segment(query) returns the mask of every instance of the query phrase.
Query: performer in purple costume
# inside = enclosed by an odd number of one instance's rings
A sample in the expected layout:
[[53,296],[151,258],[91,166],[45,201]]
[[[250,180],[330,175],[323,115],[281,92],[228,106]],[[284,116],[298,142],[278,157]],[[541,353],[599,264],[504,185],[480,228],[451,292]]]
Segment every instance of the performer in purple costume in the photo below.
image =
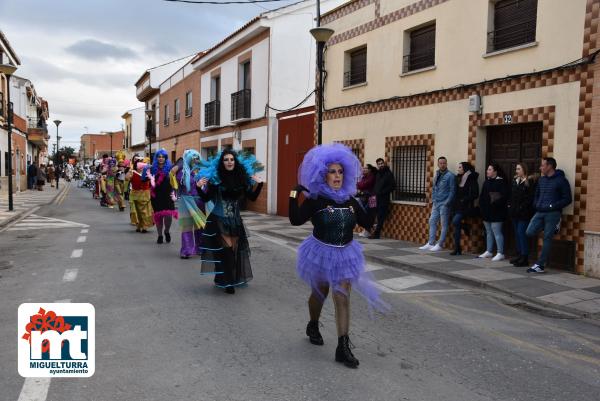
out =
[[[298,250],[297,263],[297,274],[313,289],[308,301],[310,320],[305,331],[312,344],[323,345],[323,339],[319,331],[319,320],[323,304],[331,288],[333,293],[338,339],[335,360],[351,368],[358,368],[359,362],[350,351],[349,331],[350,309],[349,297],[352,286],[368,301],[370,306],[383,311],[389,307],[382,301],[370,275],[364,271],[365,263],[361,244],[353,240],[353,229],[357,223],[369,231],[373,224],[373,220],[352,195],[356,193],[356,185],[361,174],[360,162],[348,147],[340,144],[315,146],[305,156],[299,172],[299,185],[290,193],[289,208],[289,218],[292,225],[302,225],[310,219],[314,227],[313,234],[303,241]],[[303,191],[308,192],[307,198],[299,207],[297,197]]]

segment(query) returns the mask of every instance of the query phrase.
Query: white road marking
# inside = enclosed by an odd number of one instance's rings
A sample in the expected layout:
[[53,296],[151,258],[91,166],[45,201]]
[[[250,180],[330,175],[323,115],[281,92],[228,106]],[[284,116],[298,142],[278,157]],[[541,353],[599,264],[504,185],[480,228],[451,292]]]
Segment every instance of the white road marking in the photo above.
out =
[[47,397],[48,392],[51,380],[51,378],[25,378],[25,380],[21,392],[19,396],[18,401],[45,401]]
[[[51,382],[51,378],[25,378],[18,400],[19,401],[45,401],[47,398],[49,387]],[[70,303],[70,299],[56,300],[55,303]]]
[[79,258],[81,257],[83,253],[83,249],[75,249],[72,251],[71,258]]
[[82,243],[86,242],[87,237],[85,236],[80,236],[78,237],[76,242],[78,243]]
[[87,234],[89,231],[89,229],[82,229],[81,232],[81,234]]
[[63,277],[63,282],[71,282],[75,280],[77,276],[78,272],[78,269],[67,269],[64,274]]

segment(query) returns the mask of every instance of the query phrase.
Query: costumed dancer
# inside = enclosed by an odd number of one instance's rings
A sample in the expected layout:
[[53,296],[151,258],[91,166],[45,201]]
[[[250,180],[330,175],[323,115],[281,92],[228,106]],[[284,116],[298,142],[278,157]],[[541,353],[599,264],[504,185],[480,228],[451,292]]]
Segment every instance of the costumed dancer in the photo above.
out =
[[[299,185],[290,193],[289,206],[289,218],[292,225],[299,226],[310,220],[314,226],[312,235],[305,239],[298,249],[297,262],[297,273],[312,289],[308,302],[310,320],[307,326],[306,333],[312,344],[323,345],[323,339],[319,331],[319,320],[324,301],[331,288],[334,303],[338,343],[334,360],[352,368],[358,367],[359,363],[350,350],[349,332],[350,314],[350,294],[352,286],[368,301],[370,306],[383,311],[388,307],[379,297],[379,292],[373,284],[372,278],[365,270],[365,263],[362,247],[358,242],[353,240],[353,230],[357,223],[368,231],[372,228],[373,220],[353,196],[356,192],[356,186],[361,174],[361,167],[359,161],[349,148],[340,144],[316,146],[305,155],[299,171]],[[307,198],[299,207],[297,198],[301,191],[307,192]]]
[[108,160],[108,166],[106,171],[105,182],[106,203],[109,208],[114,208],[114,206],[118,201],[116,193],[115,183],[116,179],[117,168],[115,159],[111,157]]
[[152,216],[153,213],[150,200],[151,196],[150,191],[150,180],[142,180],[142,172],[148,164],[141,161],[136,161],[133,165],[133,169],[128,172],[126,179],[131,182],[130,201],[130,206],[131,210],[130,215],[131,221],[136,227],[136,232],[146,233],[148,228],[149,228],[153,225]]
[[262,181],[254,174],[262,168],[254,156],[245,154],[238,156],[236,152],[228,149],[218,154],[211,160],[210,165],[200,171],[197,186],[206,189],[198,192],[204,202],[214,201],[214,208],[208,218],[207,224],[203,234],[202,255],[202,273],[207,274],[215,274],[214,282],[217,287],[225,289],[226,294],[235,294],[235,287],[244,285],[253,278],[250,262],[250,251],[246,231],[240,213],[240,203],[246,199],[256,200],[262,188]]
[[120,151],[116,153],[117,166],[117,170],[115,174],[115,198],[121,212],[125,211],[125,201],[124,197],[126,190],[126,182],[125,178],[128,168],[129,163],[124,152]]
[[169,174],[172,167],[172,164],[165,149],[159,149],[154,156],[153,164],[142,175],[142,179],[149,179],[151,183],[151,201],[153,212],[153,219],[156,226],[158,235],[157,241],[158,245],[163,243],[163,229],[164,231],[164,239],[167,243],[171,243],[170,229],[173,218],[178,218],[178,213],[174,205],[175,196],[173,186],[172,188]]
[[187,260],[191,255],[201,254],[202,233],[207,221],[207,217],[205,213],[205,204],[198,194],[199,189],[196,185],[198,178],[198,173],[202,167],[200,153],[193,149],[189,149],[184,152],[183,156],[171,170],[171,175],[174,177],[173,184],[178,190],[178,201],[179,223],[181,234],[181,242],[180,257]]

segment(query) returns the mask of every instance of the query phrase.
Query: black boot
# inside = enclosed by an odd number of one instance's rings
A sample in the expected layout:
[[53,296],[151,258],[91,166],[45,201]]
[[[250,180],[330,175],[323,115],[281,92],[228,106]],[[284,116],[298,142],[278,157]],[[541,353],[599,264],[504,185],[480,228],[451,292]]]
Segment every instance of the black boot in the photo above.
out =
[[165,232],[165,239],[166,243],[170,243],[171,241],[171,237],[169,232]]
[[515,263],[514,264],[515,267],[528,267],[529,265],[528,257],[526,254],[525,256],[521,256],[519,260]]
[[319,325],[318,321],[315,321],[311,320],[308,324],[306,330],[306,334],[309,338],[310,342],[315,345],[323,345],[324,343],[323,339],[319,330]]
[[455,248],[453,252],[450,253],[451,256],[455,256],[462,255],[461,248],[459,247],[457,248]]
[[225,288],[225,293],[230,294],[235,294],[235,287],[231,286]]
[[157,240],[157,244],[162,244],[163,242],[163,236],[161,235],[159,235]]
[[509,262],[514,265],[519,262],[522,257],[521,255],[518,255],[516,256],[512,258],[511,258]]
[[338,345],[336,349],[336,353],[335,358],[336,362],[339,362],[350,368],[357,368],[360,362],[355,358],[350,349],[350,343],[348,335],[345,335],[338,338]]

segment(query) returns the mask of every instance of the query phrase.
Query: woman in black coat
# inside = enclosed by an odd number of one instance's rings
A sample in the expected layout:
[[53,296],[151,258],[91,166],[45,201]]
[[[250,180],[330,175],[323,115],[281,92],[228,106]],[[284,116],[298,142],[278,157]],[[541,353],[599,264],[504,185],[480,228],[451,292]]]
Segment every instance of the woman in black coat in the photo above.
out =
[[453,202],[453,206],[454,216],[452,222],[454,229],[454,251],[449,255],[460,255],[462,251],[460,246],[461,230],[463,230],[467,236],[470,234],[470,228],[463,222],[466,218],[474,215],[474,201],[479,197],[478,177],[478,173],[474,171],[474,167],[469,162],[462,162],[458,164],[456,180],[456,193]]
[[515,169],[516,174],[512,182],[512,187],[510,199],[508,203],[508,208],[515,234],[517,255],[509,261],[517,267],[524,267],[529,266],[528,260],[529,250],[528,238],[526,235],[526,230],[534,213],[533,202],[535,191],[535,183],[533,179],[528,178],[526,166],[520,162]]
[[504,249],[503,224],[507,217],[507,204],[509,193],[509,187],[499,166],[495,163],[491,163],[488,167],[486,173],[486,180],[483,185],[479,200],[479,204],[486,232],[486,251],[478,257],[483,258],[489,258],[493,256],[494,241],[496,243],[497,253],[492,259],[492,261],[499,261],[504,260]]

